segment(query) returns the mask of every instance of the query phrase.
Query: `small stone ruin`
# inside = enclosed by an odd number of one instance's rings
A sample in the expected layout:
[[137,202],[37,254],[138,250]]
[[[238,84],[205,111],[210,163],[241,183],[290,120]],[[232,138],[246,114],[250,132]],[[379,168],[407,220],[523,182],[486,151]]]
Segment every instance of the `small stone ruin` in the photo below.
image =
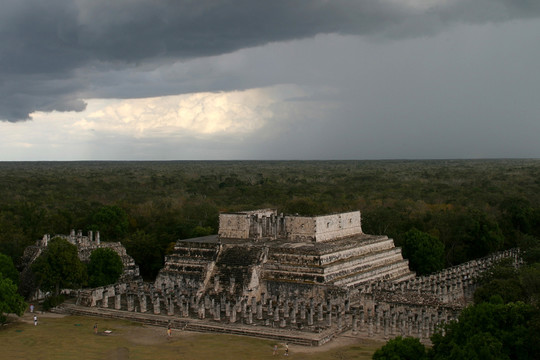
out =
[[[119,282],[142,281],[139,272],[139,268],[132,257],[128,255],[123,245],[119,242],[101,242],[99,230],[94,235],[93,231],[89,231],[85,237],[80,229],[77,233],[72,229],[69,235],[54,235],[52,238],[58,237],[66,240],[77,247],[80,260],[85,263],[89,262],[91,253],[98,248],[109,248],[115,251],[120,257],[123,263],[123,272],[119,278]],[[21,259],[22,268],[21,275],[22,283],[32,283],[31,279],[32,277],[30,269],[31,265],[43,252],[47,247],[51,239],[50,234],[45,234],[42,239],[38,240],[35,244],[26,248]],[[32,287],[24,290],[27,298],[32,299],[42,298],[44,294]]]

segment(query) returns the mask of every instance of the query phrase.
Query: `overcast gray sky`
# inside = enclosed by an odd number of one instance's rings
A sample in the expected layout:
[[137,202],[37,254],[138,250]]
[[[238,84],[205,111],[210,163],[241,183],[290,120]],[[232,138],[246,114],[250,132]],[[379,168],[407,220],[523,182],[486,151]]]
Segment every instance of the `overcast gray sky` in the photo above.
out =
[[171,160],[204,159],[348,159],[540,157],[540,0],[400,0],[314,1],[194,0],[1,0],[0,13],[0,161],[29,160]]

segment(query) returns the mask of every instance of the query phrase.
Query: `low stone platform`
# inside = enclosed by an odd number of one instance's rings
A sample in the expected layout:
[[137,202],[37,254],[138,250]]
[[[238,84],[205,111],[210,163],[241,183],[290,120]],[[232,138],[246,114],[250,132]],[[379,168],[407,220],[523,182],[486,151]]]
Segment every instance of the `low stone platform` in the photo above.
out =
[[141,313],[129,312],[107,308],[102,308],[79,306],[68,302],[50,310],[51,312],[71,315],[88,316],[126,320],[154,326],[166,328],[170,324],[173,329],[205,333],[216,333],[229,334],[261,338],[305,346],[321,346],[340,334],[350,329],[346,327],[339,329],[335,326],[327,329],[316,329],[296,330],[241,324],[237,323],[233,324],[228,324],[221,322],[215,322],[215,324],[208,320],[202,320],[191,318],[173,317],[165,315],[158,315],[147,313]]

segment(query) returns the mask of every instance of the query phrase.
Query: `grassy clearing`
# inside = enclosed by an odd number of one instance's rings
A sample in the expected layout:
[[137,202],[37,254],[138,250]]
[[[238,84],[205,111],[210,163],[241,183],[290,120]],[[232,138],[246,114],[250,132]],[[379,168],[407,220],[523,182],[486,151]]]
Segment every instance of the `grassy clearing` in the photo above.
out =
[[[0,358],[11,359],[101,359],[128,359],[132,360],[143,359],[235,359],[274,359],[283,357],[284,348],[281,343],[278,356],[273,356],[272,351],[275,341],[228,335],[202,334],[174,331],[171,339],[167,339],[166,330],[123,321],[70,316],[58,318],[40,317],[38,326],[34,326],[28,313],[24,318],[27,322],[15,322],[0,328]],[[383,344],[359,340],[344,346],[338,346],[334,343],[320,348],[308,348],[291,345],[289,359],[371,359],[372,353]],[[93,325],[97,320],[99,327],[98,335],[93,334]],[[109,335],[104,334],[104,330],[112,330]]]

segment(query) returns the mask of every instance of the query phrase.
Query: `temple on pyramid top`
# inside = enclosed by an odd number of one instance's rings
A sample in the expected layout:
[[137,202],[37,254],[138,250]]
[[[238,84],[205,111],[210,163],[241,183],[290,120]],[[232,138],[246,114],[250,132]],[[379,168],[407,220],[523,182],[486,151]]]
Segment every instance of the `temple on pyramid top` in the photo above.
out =
[[264,209],[251,211],[232,213],[220,213],[218,237],[232,239],[281,239],[293,242],[325,242],[356,235],[362,234],[360,211],[312,217],[278,214],[276,209]]

